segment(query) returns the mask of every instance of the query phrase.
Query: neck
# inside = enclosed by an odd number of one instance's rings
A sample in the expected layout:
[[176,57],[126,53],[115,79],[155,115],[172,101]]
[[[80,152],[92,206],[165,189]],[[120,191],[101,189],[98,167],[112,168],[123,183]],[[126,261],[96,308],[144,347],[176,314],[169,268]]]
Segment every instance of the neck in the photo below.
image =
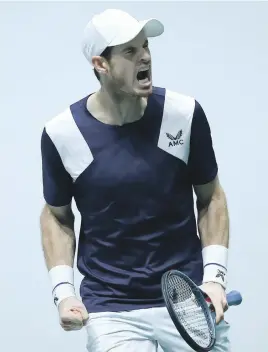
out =
[[88,100],[88,109],[92,114],[96,118],[102,122],[113,125],[122,125],[133,122],[139,120],[143,116],[147,103],[147,98],[143,97],[131,96],[126,94],[122,92],[119,93],[114,91],[101,88],[98,92],[92,96],[91,102]]

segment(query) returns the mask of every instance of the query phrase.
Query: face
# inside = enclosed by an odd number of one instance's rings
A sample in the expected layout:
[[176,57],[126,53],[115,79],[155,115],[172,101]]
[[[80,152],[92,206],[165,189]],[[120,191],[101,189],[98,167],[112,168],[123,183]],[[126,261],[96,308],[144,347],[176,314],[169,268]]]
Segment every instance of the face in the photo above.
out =
[[143,32],[141,32],[138,36],[131,41],[125,44],[116,46],[112,48],[111,57],[108,64],[107,74],[106,78],[109,85],[117,91],[123,92],[129,95],[134,96],[146,97],[152,93],[152,82],[151,59],[150,51],[148,45],[148,41]]

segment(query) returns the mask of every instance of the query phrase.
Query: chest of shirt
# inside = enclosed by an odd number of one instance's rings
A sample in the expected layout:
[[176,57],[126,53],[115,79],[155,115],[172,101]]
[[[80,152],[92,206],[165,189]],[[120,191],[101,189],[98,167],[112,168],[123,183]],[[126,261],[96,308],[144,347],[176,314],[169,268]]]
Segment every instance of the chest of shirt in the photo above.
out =
[[103,131],[93,130],[89,134],[84,136],[87,147],[77,156],[76,163],[81,165],[86,158],[82,153],[90,153],[91,157],[91,161],[85,170],[75,179],[74,183],[77,188],[82,187],[97,188],[108,191],[116,190],[119,187],[127,191],[148,193],[152,192],[162,194],[169,193],[175,185],[183,185],[187,180],[187,166],[185,162],[158,147],[158,134],[149,133],[141,126],[136,124],[127,126],[125,128],[109,129]]

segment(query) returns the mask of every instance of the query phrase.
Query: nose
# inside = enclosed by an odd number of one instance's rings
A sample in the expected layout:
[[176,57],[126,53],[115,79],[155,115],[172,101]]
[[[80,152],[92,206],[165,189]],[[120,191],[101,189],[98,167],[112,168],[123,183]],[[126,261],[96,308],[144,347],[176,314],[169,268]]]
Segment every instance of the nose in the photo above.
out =
[[143,50],[142,54],[141,61],[143,64],[149,64],[151,60],[151,56],[150,52],[147,51],[149,50]]

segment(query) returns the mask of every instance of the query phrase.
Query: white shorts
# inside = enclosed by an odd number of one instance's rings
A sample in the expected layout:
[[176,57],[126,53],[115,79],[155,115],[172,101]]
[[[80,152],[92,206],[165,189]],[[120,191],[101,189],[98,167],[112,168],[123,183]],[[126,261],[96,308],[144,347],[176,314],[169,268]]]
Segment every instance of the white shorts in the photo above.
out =
[[[136,310],[125,312],[116,312],[94,313],[89,314],[90,317],[86,327],[88,338],[87,348],[89,352],[106,352],[110,351],[115,352],[158,352],[162,351],[167,352],[188,352],[193,351],[182,338],[175,327],[165,307],[161,308],[155,308]],[[223,320],[216,328],[217,340],[216,344],[212,351],[215,352],[230,352],[230,344],[228,336],[229,330],[229,324]]]

